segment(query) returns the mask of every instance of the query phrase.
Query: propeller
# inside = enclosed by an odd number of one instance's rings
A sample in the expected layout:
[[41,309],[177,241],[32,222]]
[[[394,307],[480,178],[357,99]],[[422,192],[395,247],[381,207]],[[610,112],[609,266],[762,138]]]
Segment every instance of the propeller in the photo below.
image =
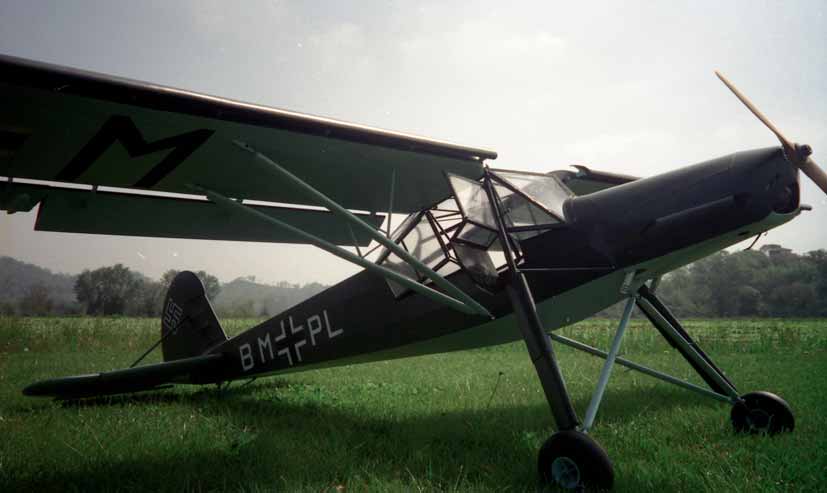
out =
[[771,131],[775,134],[781,144],[788,161],[798,168],[806,175],[827,195],[827,174],[811,159],[812,149],[809,145],[802,145],[794,143],[788,140],[772,122],[742,93],[723,75],[719,72],[715,71],[716,75],[748,109]]

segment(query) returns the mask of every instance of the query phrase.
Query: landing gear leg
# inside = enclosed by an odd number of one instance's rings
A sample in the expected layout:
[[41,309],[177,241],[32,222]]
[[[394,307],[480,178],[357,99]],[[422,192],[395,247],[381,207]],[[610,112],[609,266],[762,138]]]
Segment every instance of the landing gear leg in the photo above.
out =
[[512,277],[506,289],[512,304],[529,353],[536,370],[558,429],[541,447],[538,457],[538,472],[543,484],[556,484],[566,489],[573,489],[585,486],[602,490],[612,488],[614,476],[612,464],[605,450],[592,438],[577,429],[580,423],[570,399],[548,335],[544,332],[527,283],[522,273],[512,271]]
[[568,489],[580,488],[585,486],[608,490],[613,485],[613,468],[607,454],[595,440],[577,429],[580,423],[572,404],[556,359],[549,336],[544,331],[528,284],[523,273],[518,270],[508,234],[502,216],[498,197],[489,176],[485,178],[485,189],[492,208],[499,232],[499,237],[509,268],[506,290],[512,305],[517,321],[558,429],[542,446],[538,458],[539,475],[544,484],[557,484]]
[[755,392],[739,395],[734,385],[690,337],[677,320],[653,292],[644,285],[639,291],[638,306],[670,344],[678,350],[714,392],[730,397],[733,407],[731,413],[731,421],[736,432],[775,434],[786,431],[792,431],[795,425],[793,412],[788,404],[777,395],[767,392]]
[[644,314],[667,341],[673,347],[680,353],[712,390],[735,400],[740,399],[737,390],[733,384],[719,368],[714,364],[709,356],[698,346],[668,309],[654,293],[644,285],[638,291],[640,295],[637,301],[638,306]]
[[533,363],[558,428],[562,430],[572,430],[577,428],[580,423],[571,402],[549,338],[542,328],[530,290],[523,274],[519,272],[511,273],[512,278],[506,289],[530,356]]

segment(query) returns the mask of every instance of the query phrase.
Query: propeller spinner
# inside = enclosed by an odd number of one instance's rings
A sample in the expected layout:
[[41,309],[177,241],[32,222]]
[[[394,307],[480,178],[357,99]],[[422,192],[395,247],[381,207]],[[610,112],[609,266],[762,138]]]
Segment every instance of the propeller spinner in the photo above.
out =
[[806,175],[827,195],[827,174],[811,159],[812,150],[809,145],[800,145],[789,141],[771,121],[753,105],[753,103],[742,93],[724,76],[720,72],[715,71],[716,75],[733,93],[758,119],[775,134],[782,146],[784,153],[789,161]]

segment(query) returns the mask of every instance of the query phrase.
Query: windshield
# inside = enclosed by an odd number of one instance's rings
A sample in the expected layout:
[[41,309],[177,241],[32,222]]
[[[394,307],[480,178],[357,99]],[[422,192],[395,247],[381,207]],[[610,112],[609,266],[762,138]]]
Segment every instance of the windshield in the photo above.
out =
[[[529,198],[543,206],[555,215],[559,221],[564,222],[565,218],[563,207],[565,200],[573,196],[572,192],[553,175],[537,174],[524,172],[502,171],[494,171],[494,175],[507,183]],[[501,198],[505,198],[500,194]]]

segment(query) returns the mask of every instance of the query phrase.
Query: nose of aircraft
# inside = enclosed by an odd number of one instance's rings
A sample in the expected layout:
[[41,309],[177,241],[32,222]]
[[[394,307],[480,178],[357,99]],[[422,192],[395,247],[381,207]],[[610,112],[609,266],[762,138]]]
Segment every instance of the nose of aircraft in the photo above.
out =
[[776,147],[740,152],[569,200],[568,209],[578,226],[588,230],[588,235],[619,265],[661,255],[732,231],[763,220],[772,212],[785,213],[794,211],[799,205],[798,180],[797,169],[789,163],[781,149]]
[[748,202],[753,202],[757,213],[769,212],[786,213],[792,212],[798,208],[800,198],[798,168],[789,162],[781,148],[776,148],[771,157],[766,159],[761,151],[749,151],[741,156],[735,155],[731,169],[731,174],[735,195],[742,198]]

